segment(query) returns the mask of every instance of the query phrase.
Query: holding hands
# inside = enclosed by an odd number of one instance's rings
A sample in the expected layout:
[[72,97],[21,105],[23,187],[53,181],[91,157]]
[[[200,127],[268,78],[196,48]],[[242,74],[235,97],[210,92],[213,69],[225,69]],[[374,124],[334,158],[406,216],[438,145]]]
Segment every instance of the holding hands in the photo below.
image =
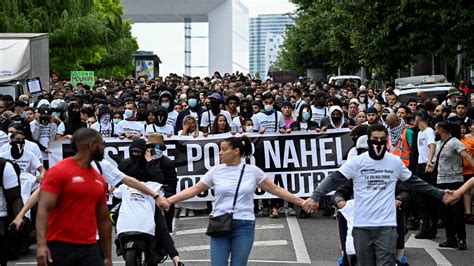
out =
[[313,213],[317,211],[319,207],[319,202],[316,201],[310,198],[309,198],[305,200],[302,205],[304,211],[308,213]]
[[442,200],[444,204],[448,205],[448,204],[452,205],[454,204],[461,198],[462,194],[457,191],[454,191],[446,189]]

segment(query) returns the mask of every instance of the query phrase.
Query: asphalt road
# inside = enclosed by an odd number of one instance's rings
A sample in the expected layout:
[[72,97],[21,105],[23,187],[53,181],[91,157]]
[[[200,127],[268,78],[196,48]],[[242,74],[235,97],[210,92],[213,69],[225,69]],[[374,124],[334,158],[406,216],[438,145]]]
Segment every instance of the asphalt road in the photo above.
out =
[[[293,217],[281,217],[277,219],[258,217],[257,222],[256,237],[248,265],[337,265],[337,260],[340,254],[335,220],[331,217],[322,217],[319,213],[308,219],[300,219]],[[444,229],[440,229],[438,236],[434,241],[428,240],[417,240],[413,237],[416,231],[410,231],[406,236],[406,249],[405,253],[408,258],[410,265],[420,265],[424,266],[437,265],[474,266],[474,225],[467,225],[467,235],[468,251],[462,251],[451,249],[440,249],[437,244],[443,240],[445,234]],[[204,233],[207,223],[207,217],[203,216],[191,217],[175,219],[175,229],[173,236],[181,256],[186,265],[209,265],[209,239]],[[15,265],[35,265],[34,255],[35,251],[33,245],[29,254],[21,258]],[[124,265],[121,258],[114,256],[114,265]],[[164,265],[173,265],[168,262]]]

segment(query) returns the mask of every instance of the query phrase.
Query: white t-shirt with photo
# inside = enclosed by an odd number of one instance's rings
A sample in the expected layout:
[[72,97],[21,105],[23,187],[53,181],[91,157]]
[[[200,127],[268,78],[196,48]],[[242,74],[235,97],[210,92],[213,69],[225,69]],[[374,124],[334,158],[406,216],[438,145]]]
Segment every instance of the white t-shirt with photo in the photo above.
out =
[[[232,206],[235,193],[243,164],[243,163],[236,166],[228,166],[224,164],[220,164],[213,167],[204,175],[200,181],[204,183],[206,186],[214,188],[215,198],[213,202],[213,216],[218,216],[232,212]],[[254,201],[254,193],[257,185],[264,181],[266,177],[263,171],[256,166],[247,164],[245,168],[238,194],[233,216],[234,219],[249,220],[255,220],[253,199]]]
[[320,124],[322,119],[328,116],[329,116],[329,112],[326,107],[320,108],[316,108],[316,107],[312,105],[311,108],[312,116],[311,121],[317,122],[319,126]]
[[[43,159],[42,157],[42,153],[37,144],[31,141],[25,139],[25,141],[24,150],[27,151],[31,152],[39,158],[37,159],[39,159],[41,163]],[[6,151],[11,149],[11,147],[10,143],[5,143],[1,148],[2,151]]]
[[[280,128],[284,128],[285,124],[282,113],[278,111],[277,112],[277,116],[275,116],[275,113],[268,115],[262,112],[260,112],[252,116],[253,124],[254,124],[253,129],[258,132],[261,128],[265,128],[265,132],[277,132]],[[275,128],[275,124],[277,120],[277,125]]]
[[145,132],[145,127],[143,122],[138,121],[134,121],[122,120],[117,125],[116,129],[115,134],[119,135],[126,134],[139,134],[143,136]]
[[174,134],[174,129],[172,125],[166,124],[165,125],[161,127],[154,124],[148,124],[145,131],[146,136],[152,133],[158,133],[164,135],[166,135],[170,133]]
[[14,159],[11,155],[11,154],[10,150],[0,153],[0,157],[3,158],[11,160],[17,163],[21,169],[21,173],[30,173],[34,175],[35,175],[37,169],[42,165],[38,157],[31,152],[25,150],[22,156],[18,159]]
[[[13,167],[10,163],[6,163],[3,174],[3,188],[6,189],[10,189],[16,187],[20,185],[18,182],[18,178],[15,171]],[[7,208],[7,204],[4,193],[4,191],[0,186],[0,217],[7,217],[8,215]]]
[[[212,128],[216,115],[215,117],[212,111],[207,111],[202,113],[200,127],[203,127]],[[218,115],[221,114],[225,116],[229,126],[232,126],[233,124],[231,116],[229,112],[222,109]]]
[[347,178],[353,180],[355,205],[354,214],[354,227],[368,227],[391,226],[396,226],[395,188],[397,180],[406,181],[411,177],[412,173],[403,163],[399,157],[386,152],[384,156],[381,160],[374,160],[369,156],[368,151],[352,159],[347,161],[340,167],[338,171]]
[[[118,187],[114,192],[115,197],[122,199],[119,215],[116,228],[118,234],[126,232],[141,232],[155,236],[155,222],[154,218],[155,208],[155,201],[151,196],[143,194],[143,193],[133,188],[127,186],[123,184]],[[158,192],[162,185],[156,182],[146,182],[145,185],[152,190]]]
[[429,150],[430,150],[428,145],[432,144],[436,144],[435,139],[435,134],[433,129],[429,127],[422,131],[419,131],[417,139],[417,145],[419,154],[418,159],[418,164],[420,164],[427,163],[429,158]]

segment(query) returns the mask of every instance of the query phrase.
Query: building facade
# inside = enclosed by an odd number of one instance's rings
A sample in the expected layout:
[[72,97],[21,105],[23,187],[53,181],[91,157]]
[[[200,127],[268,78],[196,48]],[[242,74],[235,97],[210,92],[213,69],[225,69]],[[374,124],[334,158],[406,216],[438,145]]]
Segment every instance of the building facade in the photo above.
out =
[[250,27],[249,31],[250,35],[249,48],[249,62],[250,72],[253,76],[258,72],[263,79],[267,76],[267,72],[270,67],[276,60],[282,44],[283,44],[285,32],[288,25],[294,24],[294,20],[288,15],[259,15],[258,17],[250,19]]

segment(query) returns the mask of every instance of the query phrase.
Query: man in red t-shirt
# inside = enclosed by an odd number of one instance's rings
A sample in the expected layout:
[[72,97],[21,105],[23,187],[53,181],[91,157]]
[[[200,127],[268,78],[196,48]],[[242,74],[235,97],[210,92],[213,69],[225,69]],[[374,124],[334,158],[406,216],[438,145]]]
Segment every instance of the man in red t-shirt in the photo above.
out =
[[[93,160],[102,160],[104,156],[104,144],[101,136],[97,131],[87,128],[81,128],[75,132],[71,141],[77,152],[75,156],[63,160],[48,170],[41,187],[36,225],[38,243],[37,256],[38,265],[112,265],[111,258],[111,226],[106,200],[107,187],[104,178],[90,165]],[[100,248],[96,240],[96,232],[97,228],[105,257],[104,261],[100,252]]]

